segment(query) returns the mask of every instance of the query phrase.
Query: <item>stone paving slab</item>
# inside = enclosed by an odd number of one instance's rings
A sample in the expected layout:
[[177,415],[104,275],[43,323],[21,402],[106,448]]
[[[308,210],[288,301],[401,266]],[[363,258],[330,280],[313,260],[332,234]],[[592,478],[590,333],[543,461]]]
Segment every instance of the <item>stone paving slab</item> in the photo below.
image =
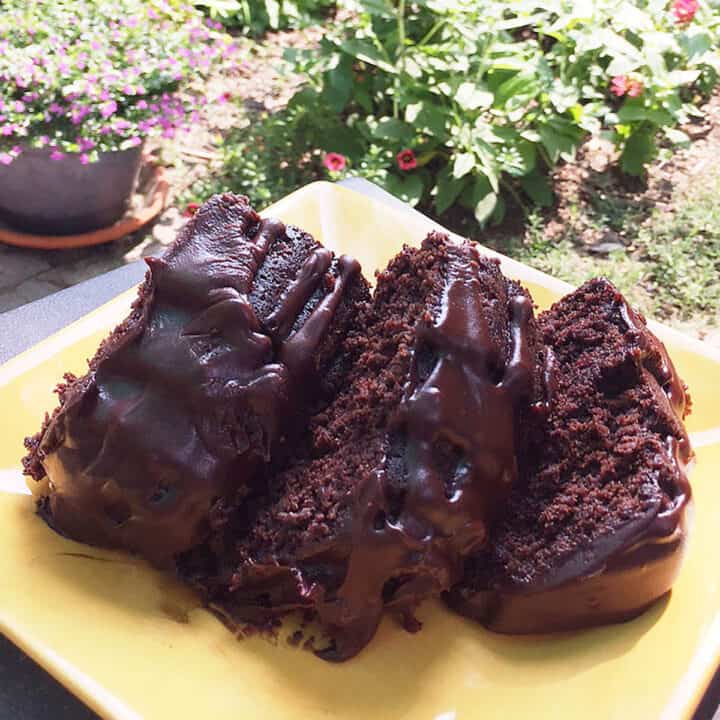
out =
[[185,219],[175,207],[166,209],[154,224],[134,234],[105,245],[88,248],[49,251],[17,248],[0,244],[0,312],[4,312],[104,273],[145,256],[159,254],[175,237],[179,228],[184,224]]

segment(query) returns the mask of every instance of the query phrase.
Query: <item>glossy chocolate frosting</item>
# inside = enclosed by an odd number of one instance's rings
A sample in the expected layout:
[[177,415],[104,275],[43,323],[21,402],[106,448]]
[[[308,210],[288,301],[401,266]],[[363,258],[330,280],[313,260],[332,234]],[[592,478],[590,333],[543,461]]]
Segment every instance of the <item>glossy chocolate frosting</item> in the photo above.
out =
[[[631,619],[641,613],[670,589],[680,569],[688,532],[691,492],[687,472],[693,454],[682,420],[688,409],[686,388],[678,376],[664,346],[647,328],[644,319],[633,311],[619,293],[604,281],[593,281],[589,289],[612,299],[634,347],[630,354],[639,371],[640,384],[648,389],[656,408],[655,414],[671,425],[667,437],[645,438],[634,453],[652,449],[648,461],[664,479],[662,486],[652,490],[653,499],[634,518],[619,523],[613,531],[581,544],[551,567],[529,579],[497,575],[486,581],[471,580],[458,585],[446,597],[450,606],[463,614],[478,620],[490,629],[505,633],[542,633],[575,629]],[[549,413],[557,399],[557,366],[552,347],[545,350],[546,405]],[[468,574],[479,578],[488,577],[478,564],[488,560],[479,557],[469,563]],[[588,313],[596,312],[596,308],[588,306]]]
[[[376,464],[366,467],[353,482],[348,517],[329,539],[268,556],[262,552],[242,563],[229,577],[229,591],[209,592],[220,612],[236,619],[262,621],[296,608],[313,609],[334,642],[317,653],[326,660],[342,661],[358,653],[374,635],[386,605],[398,608],[412,626],[411,611],[421,600],[451,587],[461,576],[464,558],[486,542],[490,525],[517,475],[518,416],[532,394],[536,343],[532,304],[527,294],[503,277],[495,261],[479,258],[474,245],[453,243],[444,236],[430,236],[423,245],[423,252],[442,255],[442,279],[409,335],[414,338],[401,400],[380,432],[366,426],[367,444],[379,447]],[[403,282],[403,275],[380,277],[377,298]],[[382,333],[383,318],[394,314],[393,303],[376,308],[380,318],[375,326]],[[362,372],[359,385],[348,390],[350,395],[367,393]],[[319,460],[306,471],[309,476],[326,471]],[[337,450],[340,455],[359,450],[345,445]],[[297,512],[296,504],[288,503],[288,512]],[[417,272],[412,266],[403,272]]]
[[[372,474],[362,479],[356,490],[351,552],[345,579],[333,599],[319,604],[319,618],[333,629],[336,644],[322,656],[336,661],[356,654],[372,637],[380,620],[384,604],[410,609],[421,599],[451,587],[462,572],[462,559],[485,543],[494,514],[508,494],[517,474],[516,450],[517,420],[521,403],[531,396],[534,359],[528,334],[533,311],[530,298],[519,292],[510,298],[509,334],[513,344],[506,358],[490,332],[490,321],[479,276],[479,259],[475,247],[468,243],[450,248],[446,281],[437,318],[424,318],[418,325],[410,375],[400,407],[390,423],[391,446],[380,464]],[[388,486],[399,465],[392,460],[393,445],[402,447],[405,486],[399,509],[393,509]],[[453,448],[455,467],[438,467],[436,448],[442,442]],[[429,373],[420,365],[428,365],[427,354],[433,360]]]
[[[241,196],[223,195],[203,205],[162,259],[148,258],[149,272],[130,317],[104,342],[85,377],[71,380],[61,391],[61,404],[38,439],[29,441],[28,471],[36,477],[48,476],[39,507],[55,529],[83,542],[135,550],[160,565],[170,564],[173,556],[200,542],[207,532],[210,508],[219,497],[253,488],[259,470],[303,421],[308,402],[317,402],[324,368],[318,365],[318,350],[326,336],[349,284],[359,277],[359,264],[346,256],[334,261],[333,255],[306,236],[276,220],[261,219]],[[281,282],[260,287],[253,283],[270,253],[276,259],[301,246],[308,251],[294,279],[284,287]],[[256,309],[262,299],[275,307],[268,316],[260,318]]]

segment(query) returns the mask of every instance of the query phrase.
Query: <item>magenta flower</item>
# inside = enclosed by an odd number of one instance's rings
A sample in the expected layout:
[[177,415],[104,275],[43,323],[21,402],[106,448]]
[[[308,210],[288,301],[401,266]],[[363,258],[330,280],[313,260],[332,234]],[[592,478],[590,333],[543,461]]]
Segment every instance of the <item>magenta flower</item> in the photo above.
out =
[[341,154],[333,152],[325,153],[322,163],[331,172],[340,172],[346,168],[346,158]]
[[13,161],[14,158],[9,153],[5,152],[0,152],[0,164],[5,166],[10,165]]
[[700,5],[698,0],[675,0],[672,5],[671,9],[674,16],[676,24],[687,24],[691,22],[698,10]]
[[54,161],[62,160],[64,156],[64,153],[55,148],[56,149],[53,149],[50,155],[50,159]]
[[100,110],[101,116],[105,119],[109,118],[116,113],[117,109],[117,104],[113,99],[103,105]]
[[26,108],[25,104],[21,101],[20,100],[16,100],[13,106],[16,112],[20,113],[24,112]]
[[85,165],[89,164],[90,160],[88,155],[84,153],[82,154],[81,154],[79,159],[81,164]]
[[404,171],[408,171],[417,168],[417,161],[414,152],[410,149],[404,149],[397,154],[396,159],[399,168]]
[[14,134],[15,130],[15,126],[12,124],[5,124],[0,130],[0,134],[4,136],[9,136]]

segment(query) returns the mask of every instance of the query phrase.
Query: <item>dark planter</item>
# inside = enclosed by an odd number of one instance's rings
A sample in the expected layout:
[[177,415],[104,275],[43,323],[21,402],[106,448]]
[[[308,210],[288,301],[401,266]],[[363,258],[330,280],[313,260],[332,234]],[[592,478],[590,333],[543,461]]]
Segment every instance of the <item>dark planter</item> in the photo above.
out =
[[30,149],[25,151],[8,166],[0,166],[0,219],[22,232],[49,235],[65,235],[82,233],[110,226],[125,213],[138,176],[141,160],[141,146],[124,151],[101,153],[98,162],[82,165],[78,155],[65,155],[61,160],[51,160],[49,149]]

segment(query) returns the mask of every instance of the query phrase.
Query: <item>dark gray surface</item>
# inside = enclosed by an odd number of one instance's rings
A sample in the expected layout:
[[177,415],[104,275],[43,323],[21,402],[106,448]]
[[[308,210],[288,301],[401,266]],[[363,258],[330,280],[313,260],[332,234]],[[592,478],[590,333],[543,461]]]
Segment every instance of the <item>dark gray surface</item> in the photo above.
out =
[[32,302],[10,311],[0,314],[0,365],[71,323],[85,315],[142,280],[146,267],[142,260],[116,269],[105,274]]
[[[105,274],[19,308],[0,315],[0,364],[93,310],[140,281],[144,275],[145,264],[141,261]],[[81,703],[50,676],[0,634],[0,720],[97,720],[98,716]],[[720,720],[718,705],[720,698],[720,672],[715,677],[692,720]],[[407,208],[403,203],[376,186],[360,178],[352,178],[340,184],[386,203]],[[132,662],[132,657],[118,658],[119,662]]]
[[98,716],[78,700],[42,669],[0,634],[0,718],[10,720],[97,720]]

